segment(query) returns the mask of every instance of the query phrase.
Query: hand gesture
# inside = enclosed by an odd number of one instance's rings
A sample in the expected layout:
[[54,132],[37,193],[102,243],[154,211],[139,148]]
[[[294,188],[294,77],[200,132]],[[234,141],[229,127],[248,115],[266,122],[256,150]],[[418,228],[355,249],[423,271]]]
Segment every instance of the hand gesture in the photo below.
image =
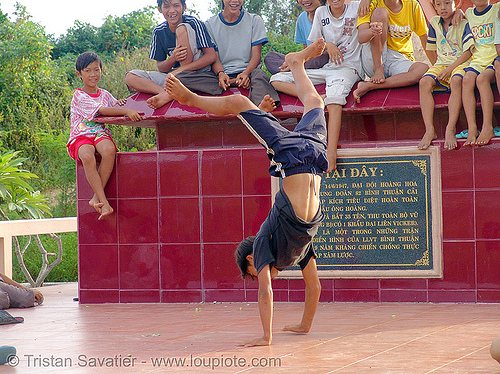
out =
[[343,54],[340,51],[336,45],[330,42],[328,42],[327,44],[326,42],[326,47],[329,57],[330,61],[335,63],[337,65],[341,65],[344,60]]
[[250,79],[249,74],[244,71],[244,72],[239,73],[236,78],[236,83],[238,87],[243,87],[241,88],[249,89],[250,87]]
[[366,16],[369,13],[370,3],[372,1],[368,0],[361,0],[358,10],[358,17],[362,17]]
[[373,35],[374,36],[381,35],[383,30],[383,23],[381,22],[371,22],[370,25],[370,29]]

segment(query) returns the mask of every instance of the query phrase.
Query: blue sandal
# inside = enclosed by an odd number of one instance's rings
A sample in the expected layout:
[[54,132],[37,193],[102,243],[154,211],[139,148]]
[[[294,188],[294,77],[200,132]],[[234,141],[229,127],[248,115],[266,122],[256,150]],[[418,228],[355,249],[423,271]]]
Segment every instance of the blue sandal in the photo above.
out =
[[459,139],[466,139],[468,135],[468,131],[467,129],[460,132],[461,133],[456,134],[456,138]]
[[7,363],[16,357],[16,348],[12,346],[1,346],[0,349],[0,365],[3,365]]
[[500,126],[495,126],[497,127],[494,127],[493,132],[494,130],[495,137],[500,137]]

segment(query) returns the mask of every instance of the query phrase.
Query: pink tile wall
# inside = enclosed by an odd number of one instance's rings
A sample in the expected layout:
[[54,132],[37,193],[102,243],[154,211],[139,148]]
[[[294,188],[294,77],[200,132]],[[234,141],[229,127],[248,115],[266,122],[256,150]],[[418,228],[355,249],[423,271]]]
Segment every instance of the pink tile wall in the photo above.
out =
[[[178,145],[174,149],[135,153],[118,153],[116,167],[105,190],[116,213],[102,221],[97,221],[97,214],[87,203],[92,194],[80,164],[77,168],[79,240],[79,272],[80,300],[84,303],[119,302],[168,302],[257,301],[257,283],[243,281],[234,262],[233,252],[237,244],[246,236],[255,234],[266,217],[271,204],[270,178],[267,170],[269,163],[264,150],[254,140],[250,147],[245,128],[235,121],[203,128],[171,137]],[[500,142],[495,139],[492,144],[481,148],[460,147],[453,151],[444,151],[442,140],[434,142],[441,150],[443,223],[443,251],[444,279],[322,279],[322,302],[500,302]],[[423,125],[410,114],[383,114],[370,116],[344,116],[341,147],[381,147],[407,145],[415,146],[423,133]],[[281,301],[304,301],[303,280],[274,280],[275,299]],[[189,128],[192,124],[183,124],[171,129]],[[241,141],[245,145],[238,147],[238,133],[242,134]]]

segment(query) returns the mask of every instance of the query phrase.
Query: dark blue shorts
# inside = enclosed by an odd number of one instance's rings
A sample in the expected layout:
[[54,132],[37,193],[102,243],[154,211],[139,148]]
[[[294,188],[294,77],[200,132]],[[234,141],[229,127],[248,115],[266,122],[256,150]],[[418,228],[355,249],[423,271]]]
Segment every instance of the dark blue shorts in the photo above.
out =
[[326,121],[323,108],[315,108],[305,113],[293,131],[284,128],[276,118],[269,113],[258,110],[252,110],[240,113],[239,118],[266,149],[271,162],[269,171],[272,176],[283,177],[301,173],[320,174],[328,170],[328,161],[326,152],[327,146],[327,138]]

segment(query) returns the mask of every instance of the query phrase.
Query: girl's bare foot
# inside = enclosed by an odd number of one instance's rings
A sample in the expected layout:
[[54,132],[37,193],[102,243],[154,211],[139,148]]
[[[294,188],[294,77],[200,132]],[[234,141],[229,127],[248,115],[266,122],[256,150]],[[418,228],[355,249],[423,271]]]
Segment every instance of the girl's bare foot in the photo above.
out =
[[483,128],[480,133],[475,142],[473,145],[478,146],[482,146],[487,145],[490,141],[495,135],[493,129],[490,127],[484,128],[484,125]]
[[94,194],[92,198],[89,201],[89,205],[93,208],[99,213],[100,213],[100,206],[96,206],[100,203],[96,195]]
[[272,112],[276,107],[275,101],[269,96],[271,95],[266,94],[259,105],[258,106],[260,110],[267,112]]
[[193,106],[189,104],[191,100],[196,95],[190,91],[172,74],[168,74],[165,83],[165,88],[167,92],[172,98],[176,100],[183,105]]
[[171,96],[166,92],[162,92],[146,100],[148,106],[153,109],[157,109],[163,106],[172,100]]
[[101,220],[107,216],[112,214],[114,211],[112,207],[110,206],[108,202],[104,203],[100,203],[102,204],[101,210],[101,214],[98,219],[99,220]]
[[452,150],[456,148],[457,148],[457,142],[455,134],[456,130],[453,128],[450,129],[446,128],[445,137],[445,141],[444,148],[447,150]]
[[467,138],[464,144],[464,146],[472,146],[475,144],[477,136],[479,135],[477,130],[473,131],[469,129]]
[[285,57],[285,61],[290,68],[294,63],[298,63],[302,64],[311,59],[322,55],[326,46],[325,42],[324,42],[323,38],[319,38],[304,49],[300,51],[296,52],[288,53]]
[[421,150],[424,150],[428,148],[433,140],[437,138],[437,136],[434,130],[430,131],[426,131],[422,139],[419,143],[417,147]]
[[359,82],[357,87],[353,92],[353,97],[357,103],[361,103],[360,102],[361,97],[371,90],[371,87],[372,83],[367,81],[362,81],[360,82]]
[[375,84],[383,83],[385,80],[385,76],[383,67],[382,66],[379,68],[375,69],[373,77],[370,78],[370,81]]

